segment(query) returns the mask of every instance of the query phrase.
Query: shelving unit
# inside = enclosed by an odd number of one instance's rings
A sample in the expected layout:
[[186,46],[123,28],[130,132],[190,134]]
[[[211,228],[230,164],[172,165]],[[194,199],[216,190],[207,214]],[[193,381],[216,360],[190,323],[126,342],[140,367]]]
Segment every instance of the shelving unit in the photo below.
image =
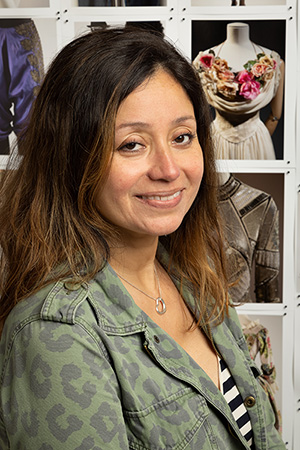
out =
[[[109,24],[124,24],[131,21],[161,21],[166,37],[174,42],[189,59],[194,59],[193,50],[206,50],[200,43],[193,41],[193,29],[204,21],[214,23],[241,22],[260,23],[264,25],[268,22],[280,21],[285,31],[284,35],[285,87],[282,158],[273,161],[265,160],[218,160],[218,170],[237,174],[277,174],[283,178],[282,207],[280,211],[282,222],[282,302],[278,304],[266,304],[248,303],[238,308],[239,312],[266,323],[272,340],[274,357],[280,390],[277,397],[283,420],[283,437],[288,450],[297,450],[300,446],[300,248],[300,163],[297,155],[300,142],[300,113],[298,97],[300,86],[300,45],[299,28],[300,18],[297,0],[246,0],[247,6],[231,6],[231,0],[162,0],[160,6],[146,7],[126,7],[124,1],[116,1],[114,6],[79,7],[76,0],[21,0],[18,8],[0,8],[0,18],[20,18],[29,17],[33,19],[40,34],[46,67],[59,49],[76,36],[89,30],[88,26],[93,22],[105,22]],[[7,156],[0,156],[0,168],[5,168]],[[268,193],[268,185],[264,188]]]

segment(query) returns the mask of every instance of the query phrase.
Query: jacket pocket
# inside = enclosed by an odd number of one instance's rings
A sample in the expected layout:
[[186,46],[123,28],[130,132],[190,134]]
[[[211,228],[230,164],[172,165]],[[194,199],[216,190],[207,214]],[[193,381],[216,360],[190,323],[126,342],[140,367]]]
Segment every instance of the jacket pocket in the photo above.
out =
[[171,396],[155,403],[148,407],[140,411],[125,411],[124,413],[126,424],[128,428],[128,439],[130,448],[136,450],[176,450],[188,448],[191,449],[202,449],[209,450],[216,447],[211,446],[210,433],[207,427],[206,419],[209,413],[205,400],[198,394],[190,388],[185,388]]

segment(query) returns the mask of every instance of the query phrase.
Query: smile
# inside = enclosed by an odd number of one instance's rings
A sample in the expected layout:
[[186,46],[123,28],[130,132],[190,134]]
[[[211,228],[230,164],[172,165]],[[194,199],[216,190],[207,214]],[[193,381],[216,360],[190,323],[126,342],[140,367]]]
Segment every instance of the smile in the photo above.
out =
[[142,196],[140,197],[144,200],[155,200],[164,202],[165,201],[169,201],[174,199],[180,195],[181,191],[177,191],[177,192],[171,195],[166,195],[164,196],[160,195],[146,196]]

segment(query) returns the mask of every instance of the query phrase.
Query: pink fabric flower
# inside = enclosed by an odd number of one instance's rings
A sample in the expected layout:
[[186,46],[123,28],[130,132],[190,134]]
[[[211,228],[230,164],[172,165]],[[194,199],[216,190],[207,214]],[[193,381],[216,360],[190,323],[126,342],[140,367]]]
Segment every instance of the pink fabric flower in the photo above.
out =
[[207,69],[211,68],[214,62],[215,57],[211,54],[205,54],[201,56],[199,60],[202,67],[207,68]]
[[260,83],[254,80],[252,80],[246,82],[241,85],[239,94],[243,97],[248,100],[252,100],[256,98],[259,95],[260,91]]
[[244,71],[239,72],[236,78],[238,82],[242,84],[248,82],[252,81],[253,79],[253,75],[249,72],[246,70],[242,70]]

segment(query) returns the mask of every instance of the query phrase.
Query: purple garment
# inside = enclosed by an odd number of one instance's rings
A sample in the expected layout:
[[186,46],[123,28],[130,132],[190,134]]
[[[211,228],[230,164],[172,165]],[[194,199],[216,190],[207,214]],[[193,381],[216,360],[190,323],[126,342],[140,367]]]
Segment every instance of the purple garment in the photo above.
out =
[[43,77],[43,58],[40,40],[37,30],[34,23],[31,19],[21,19],[17,20],[9,19],[0,19],[0,47],[1,51],[0,66],[0,140],[5,140],[13,130],[17,134],[20,132],[32,105],[32,101],[36,97],[38,89]]

